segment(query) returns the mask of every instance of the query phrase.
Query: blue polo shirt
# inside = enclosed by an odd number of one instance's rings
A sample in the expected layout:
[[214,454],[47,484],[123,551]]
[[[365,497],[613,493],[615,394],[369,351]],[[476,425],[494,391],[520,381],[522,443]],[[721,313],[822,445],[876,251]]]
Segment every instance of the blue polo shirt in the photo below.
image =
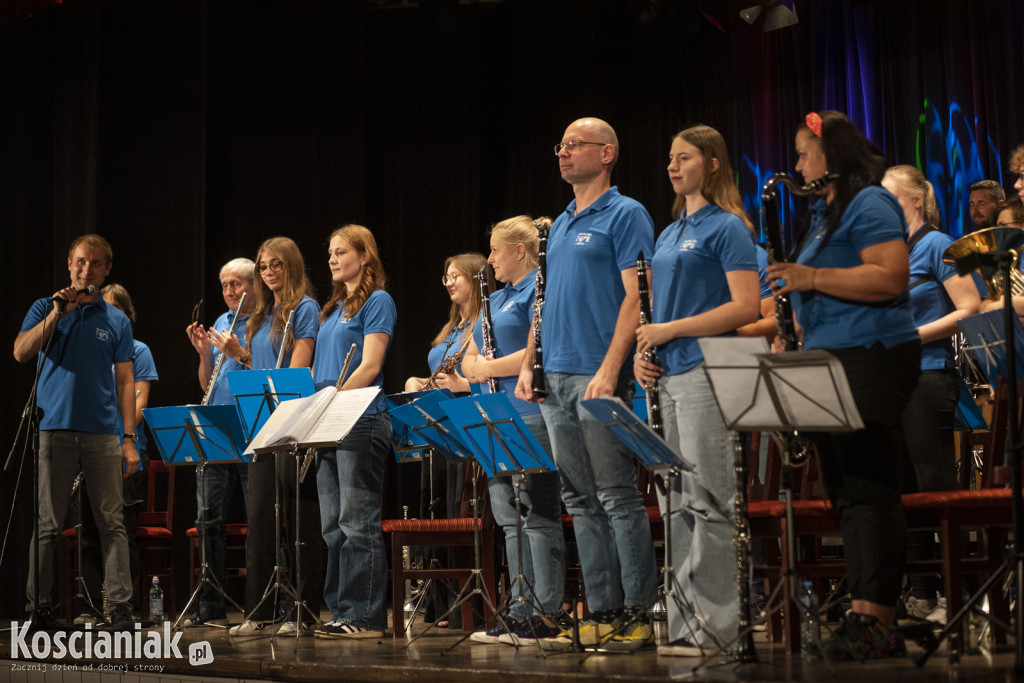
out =
[[[397,319],[396,307],[391,296],[383,290],[375,290],[352,318],[341,316],[341,306],[337,306],[323,322],[319,329],[313,366],[313,380],[317,390],[336,385],[344,365],[345,356],[354,342],[357,346],[348,370],[350,375],[361,364],[364,338],[369,334],[382,333],[389,335],[388,346],[389,350]],[[367,410],[367,414],[376,413],[386,409],[386,401],[382,391]],[[383,363],[381,369],[370,385],[383,388]]]
[[767,278],[768,256],[766,250],[758,244],[755,244],[758,271],[760,287],[760,299],[772,298],[773,294]]
[[[213,405],[225,405],[234,403],[233,395],[226,377],[227,372],[245,370],[246,368],[234,358],[226,357],[214,385],[208,404]],[[215,321],[213,328],[221,332],[226,332],[230,328],[235,315],[234,311],[228,310]],[[236,335],[242,348],[246,347],[247,340],[244,331],[249,315],[240,317],[234,329]],[[212,352],[212,361],[215,366],[221,351],[211,344]]]
[[[275,368],[282,340],[271,341],[270,334],[272,319],[272,315],[268,315],[260,328],[253,336],[251,344],[253,369],[271,369]],[[319,328],[319,305],[307,295],[302,298],[295,309],[291,334],[294,339],[316,338]],[[285,352],[281,368],[289,368],[291,357],[291,352]]]
[[[43,413],[40,425],[41,430],[69,430],[92,433],[121,435],[122,431],[116,388],[111,370],[113,364],[132,360],[133,338],[129,320],[121,311],[98,298],[96,302],[81,304],[61,318],[55,330],[52,345],[41,370],[38,393],[38,405]],[[45,318],[52,308],[52,298],[46,297],[35,301],[24,319],[20,332],[28,331]]]
[[439,344],[432,347],[428,353],[428,367],[432,375],[436,371],[445,357],[456,354],[460,351],[465,341],[464,335],[468,329],[464,326],[458,326],[450,331]]
[[[948,235],[936,230],[930,230],[915,243],[909,254],[910,274],[909,282],[913,287],[909,289],[910,309],[915,324],[919,327],[943,317],[956,308],[942,283],[958,274],[955,267],[943,261],[943,253],[954,242]],[[927,343],[922,346],[921,370],[956,368],[952,336]]]
[[[869,347],[879,341],[887,348],[919,338],[909,307],[909,295],[905,292],[888,301],[878,302],[854,301],[814,291],[796,292],[792,298],[794,312],[804,332],[804,349]],[[863,264],[858,253],[869,246],[896,240],[905,240],[907,231],[902,210],[894,196],[880,186],[870,186],[861,190],[848,205],[835,232],[823,250],[821,246],[824,236],[827,206],[823,197],[812,205],[809,237],[801,247],[797,262],[816,268],[848,268]]]
[[[653,223],[646,209],[633,199],[620,195],[616,187],[612,187],[582,212],[575,216],[576,201],[572,201],[552,225],[547,242],[545,300],[541,326],[544,372],[592,375],[598,370],[611,342],[619,310],[625,295],[621,271],[635,267],[639,250],[649,256],[653,251]],[[622,371],[631,370],[626,363]]]
[[[133,340],[132,363],[134,380],[155,382],[159,379],[151,351],[146,344],[138,340]],[[146,450],[148,443],[145,433],[144,420],[135,427],[135,432],[138,438],[136,443],[137,449],[140,453]],[[142,466],[140,461],[140,471]]]
[[[496,358],[503,357],[517,352],[525,347],[529,336],[532,314],[532,305],[534,300],[536,268],[514,284],[509,282],[502,288],[490,295],[490,301],[492,324],[496,349]],[[540,412],[539,404],[523,401],[514,397],[514,390],[518,380],[518,373],[512,375],[498,378],[498,389],[506,394],[520,415],[526,415]],[[482,318],[478,316],[473,329],[474,342],[482,353],[483,344]],[[474,390],[490,393],[486,382],[478,385],[473,385]]]
[[[713,204],[708,204],[691,215],[684,216],[666,228],[659,237],[651,263],[652,277],[652,316],[655,324],[695,316],[732,301],[725,273],[741,270],[758,271],[756,250],[749,231],[740,218]],[[666,375],[675,375],[688,371],[703,361],[696,337],[678,337],[657,349]],[[735,336],[734,331],[720,336]]]

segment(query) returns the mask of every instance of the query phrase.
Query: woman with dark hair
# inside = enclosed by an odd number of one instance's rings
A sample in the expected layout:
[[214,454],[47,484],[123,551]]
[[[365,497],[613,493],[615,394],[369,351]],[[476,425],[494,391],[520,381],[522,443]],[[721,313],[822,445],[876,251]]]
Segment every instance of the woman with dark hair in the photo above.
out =
[[[475,276],[486,263],[485,257],[479,253],[469,252],[455,255],[445,259],[442,281],[451,301],[448,319],[431,343],[427,358],[430,375],[426,377],[409,377],[405,384],[405,391],[418,391],[427,388],[448,389],[456,395],[467,395],[470,391],[470,382],[459,373],[459,366],[472,339],[472,324],[479,316],[482,296]],[[450,462],[437,454],[423,461],[420,485],[420,518],[460,516],[466,471],[466,461]],[[427,607],[426,621],[433,621],[434,617],[446,611],[457,590],[451,581],[433,583],[440,588],[432,595],[433,601]],[[461,626],[461,611],[455,610],[448,621],[439,621],[438,627]],[[432,558],[424,558],[424,562],[429,562]]]
[[[289,533],[295,530],[293,495],[300,497],[302,557],[303,582],[296,586],[311,612],[318,615],[323,595],[322,562],[323,544],[315,524],[319,511],[315,482],[308,478],[299,488],[293,463],[285,457],[264,457],[249,465],[250,506],[246,548],[245,622],[229,630],[232,636],[260,635],[267,626],[279,622],[272,599],[263,599],[275,566],[279,564],[274,532],[275,466],[280,481],[283,513]],[[229,357],[252,369],[272,369],[276,367],[280,349],[284,346],[281,367],[301,368],[311,366],[319,324],[319,306],[313,298],[314,290],[307,276],[303,258],[295,242],[286,237],[273,237],[262,243],[255,258],[258,277],[254,284],[256,306],[246,325],[247,346],[244,350],[236,339],[210,329],[210,335]],[[282,623],[278,633],[294,633],[295,620]],[[287,318],[295,310],[289,335],[284,334]],[[294,538],[288,538],[288,553],[294,553]],[[295,567],[295,558],[291,557],[290,566]]]
[[[487,481],[494,520],[503,528],[510,577],[523,574],[526,586],[514,581],[506,593],[511,606],[504,625],[497,623],[491,629],[474,632],[471,637],[474,642],[518,645],[558,635],[565,576],[565,546],[561,515],[560,478],[557,470],[519,476],[523,521],[520,535],[514,503],[515,490],[512,476],[492,477]],[[515,398],[514,392],[531,327],[540,239],[537,226],[529,216],[521,215],[498,222],[491,230],[489,263],[493,269],[495,279],[506,284],[489,296],[495,352],[493,359],[480,353],[484,345],[481,315],[474,322],[473,337],[462,365],[467,380],[484,390],[489,379],[496,379],[498,391],[504,392],[532,434],[547,452],[551,452],[550,439],[538,404]],[[550,218],[538,219],[550,225]],[[518,600],[521,592],[526,602]]]
[[[671,563],[677,592],[693,609],[683,612],[675,600],[668,600],[668,644],[659,647],[659,655],[697,656],[716,651],[735,639],[739,623],[739,597],[735,574],[724,569],[736,566],[732,517],[735,477],[732,452],[725,425],[703,367],[703,357],[698,344],[698,337],[733,336],[736,329],[759,319],[760,293],[757,259],[751,225],[742,208],[722,136],[712,127],[697,125],[679,132],[672,141],[667,175],[677,196],[672,211],[676,220],[659,236],[651,262],[653,323],[638,328],[634,372],[640,384],[658,383],[666,442],[697,468],[674,479],[669,493],[673,535]],[[643,360],[644,352],[656,347],[662,368]]]
[[[381,637],[386,627],[385,598],[387,591],[387,571],[384,541],[381,529],[381,490],[385,465],[391,446],[391,421],[382,392],[335,448],[319,450],[317,457],[317,480],[323,538],[328,546],[324,597],[332,619],[314,632],[319,637],[358,638]],[[313,377],[317,390],[338,384],[349,347],[357,345],[351,361],[351,373],[342,381],[341,390],[383,385],[383,366],[397,319],[395,303],[385,290],[386,277],[372,232],[361,225],[346,225],[332,233],[329,244],[329,262],[333,285],[332,295],[321,313]]]
[[885,167],[881,153],[844,114],[832,111],[809,114],[796,134],[797,170],[808,183],[830,173],[836,176],[811,206],[810,228],[799,245],[796,263],[774,263],[767,271],[777,294],[792,293],[794,311],[802,330],[804,349],[826,349],[842,362],[865,427],[854,432],[825,434],[817,442],[827,490],[840,516],[852,608],[834,637],[822,644],[827,657],[864,660],[905,654],[904,640],[893,627],[899,597],[907,542],[907,528],[898,485],[898,463],[905,447],[901,417],[920,375],[921,341],[909,307],[906,222],[897,199],[880,186]]

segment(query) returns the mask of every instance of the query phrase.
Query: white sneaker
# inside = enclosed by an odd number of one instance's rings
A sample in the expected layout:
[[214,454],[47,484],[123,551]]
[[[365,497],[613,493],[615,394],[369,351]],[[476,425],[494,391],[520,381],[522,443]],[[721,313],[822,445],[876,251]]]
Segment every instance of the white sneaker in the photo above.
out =
[[945,625],[947,621],[947,616],[946,597],[941,597],[937,599],[935,608],[926,616],[927,620]]
[[74,618],[73,625],[78,626],[91,625],[95,625],[99,623],[99,619],[91,612],[83,612]]
[[266,630],[268,626],[272,626],[274,622],[261,622],[250,620],[245,620],[242,623],[230,628],[228,632],[231,637],[241,637],[269,635],[270,631]]
[[938,606],[938,599],[919,598],[912,596],[908,596],[905,601],[905,605],[908,617],[919,620],[923,620],[930,619],[930,615],[935,611]]
[[[275,634],[281,636],[296,636],[296,623],[293,619],[282,623]],[[298,635],[301,636],[306,636],[313,635],[313,629],[311,625],[301,624]]]

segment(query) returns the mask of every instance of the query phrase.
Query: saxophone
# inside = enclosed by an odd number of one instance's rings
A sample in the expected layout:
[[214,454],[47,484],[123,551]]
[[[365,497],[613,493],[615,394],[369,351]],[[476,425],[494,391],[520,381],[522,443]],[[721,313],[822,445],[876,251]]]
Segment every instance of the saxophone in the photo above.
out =
[[544,301],[546,266],[546,250],[550,226],[550,222],[539,219],[533,222],[538,229],[539,237],[538,268],[536,273],[533,309],[532,331],[534,346],[532,381],[532,392],[534,397],[538,399],[546,398],[547,394],[543,365],[543,353],[541,339],[542,312]]
[[[200,405],[206,406],[211,398],[214,385],[217,379],[226,356],[226,353],[221,352],[214,366],[211,376],[208,381],[208,385]],[[233,333],[236,324],[239,318],[246,298],[246,293],[243,293],[239,300],[232,322],[227,331],[229,338]]]
[[[637,271],[640,306],[641,310],[639,324],[643,326],[652,322],[651,304],[646,272],[646,265],[642,249],[637,256]],[[647,414],[647,421],[652,430],[664,439],[664,434],[661,416],[659,392],[657,381],[644,384],[646,394]],[[661,363],[654,348],[650,347],[644,352],[643,360],[660,367]]]
[[[481,313],[482,347],[481,352],[483,356],[492,359],[496,357],[497,351],[494,337],[493,324],[489,299],[489,291],[487,275],[487,263],[480,270],[477,275],[479,282],[481,297]],[[486,380],[490,393],[498,393],[498,382],[496,378],[492,377]]]

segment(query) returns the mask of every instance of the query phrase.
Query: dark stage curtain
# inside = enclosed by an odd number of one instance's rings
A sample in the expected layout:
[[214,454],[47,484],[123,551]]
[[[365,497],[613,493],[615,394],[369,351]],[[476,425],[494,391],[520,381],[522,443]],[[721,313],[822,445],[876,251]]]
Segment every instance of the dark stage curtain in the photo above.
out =
[[[427,346],[446,316],[448,299],[437,281],[446,255],[487,247],[486,228],[517,213],[557,215],[572,197],[558,175],[551,148],[573,118],[596,114],[616,126],[623,151],[614,177],[621,190],[647,205],[659,230],[668,223],[672,196],[664,171],[671,134],[700,121],[722,130],[748,210],[757,212],[759,187],[772,172],[793,169],[792,134],[808,110],[830,108],[847,111],[894,162],[920,165],[937,186],[947,231],[958,236],[966,213],[968,184],[985,176],[1012,185],[1004,159],[1024,137],[1020,113],[1024,58],[1024,5],[1014,0],[977,3],[928,0],[797,0],[798,26],[766,34],[737,16],[753,0],[646,3],[543,0],[472,4],[424,1],[418,9],[387,8],[387,3],[225,0],[68,0],[0,27],[0,217],[8,279],[0,339],[11,345],[31,301],[66,283],[66,248],[76,235],[98,231],[114,244],[112,280],[126,285],[140,311],[136,336],[151,346],[161,378],[152,391],[152,406],[199,401],[195,357],[183,334],[195,302],[205,297],[207,323],[223,310],[216,270],[232,256],[253,256],[261,240],[280,233],[299,243],[322,302],[330,291],[325,239],[340,223],[363,222],[377,235],[400,317],[385,372],[387,391],[399,391],[406,376],[425,373]],[[21,613],[31,492],[22,484],[0,577],[9,588],[0,600],[0,617]],[[33,373],[6,354],[0,423],[5,447],[12,441]],[[186,489],[179,497],[180,526],[192,525],[194,500]],[[0,476],[0,501],[9,506],[19,477]],[[396,512],[400,506],[402,472],[389,473]]]

